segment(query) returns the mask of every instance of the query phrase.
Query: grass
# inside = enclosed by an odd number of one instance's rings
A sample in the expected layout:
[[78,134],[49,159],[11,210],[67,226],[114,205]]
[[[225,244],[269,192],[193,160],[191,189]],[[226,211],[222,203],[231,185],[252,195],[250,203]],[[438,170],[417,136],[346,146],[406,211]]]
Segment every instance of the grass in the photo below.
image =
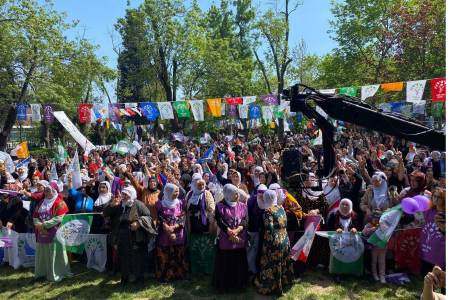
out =
[[[111,272],[100,273],[94,270],[89,270],[83,265],[75,263],[71,266],[74,277],[55,283],[49,282],[44,280],[34,281],[34,268],[20,268],[16,271],[11,267],[0,266],[0,299],[96,299],[177,299],[216,300],[276,299],[276,296],[265,296],[258,294],[255,288],[250,286],[245,294],[237,293],[219,294],[211,285],[211,275],[194,274],[190,282],[177,282],[171,285],[163,286],[158,283],[153,274],[147,275],[144,286],[139,288],[132,284],[127,285],[124,290],[120,290],[120,275],[112,276]],[[330,274],[326,270],[309,269],[305,278],[297,280],[296,284],[286,289],[284,297],[279,298],[289,300],[300,299],[311,300],[356,299],[373,300],[396,299],[413,300],[415,295],[421,292],[423,286],[422,279],[417,276],[411,276],[411,283],[402,286],[395,284],[370,284],[367,280],[351,277],[341,280],[341,286],[335,285]]]

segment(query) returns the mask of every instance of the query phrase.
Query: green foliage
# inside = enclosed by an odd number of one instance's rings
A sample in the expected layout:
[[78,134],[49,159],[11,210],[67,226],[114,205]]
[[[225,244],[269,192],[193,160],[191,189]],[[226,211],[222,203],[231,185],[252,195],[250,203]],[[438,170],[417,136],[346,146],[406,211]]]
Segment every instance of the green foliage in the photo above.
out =
[[49,157],[53,157],[55,149],[53,148],[44,148],[37,150],[29,151],[30,156],[39,155],[45,155]]

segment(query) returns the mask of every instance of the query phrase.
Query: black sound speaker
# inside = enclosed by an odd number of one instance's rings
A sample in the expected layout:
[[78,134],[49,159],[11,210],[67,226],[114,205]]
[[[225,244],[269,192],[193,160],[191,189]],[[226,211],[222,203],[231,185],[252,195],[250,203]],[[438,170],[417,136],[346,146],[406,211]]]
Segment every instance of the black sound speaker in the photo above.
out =
[[296,174],[301,173],[302,167],[303,165],[301,152],[297,149],[293,149],[291,150],[285,150],[283,153],[282,158],[282,162],[283,164],[281,170],[281,176],[283,181],[286,181],[286,178]]

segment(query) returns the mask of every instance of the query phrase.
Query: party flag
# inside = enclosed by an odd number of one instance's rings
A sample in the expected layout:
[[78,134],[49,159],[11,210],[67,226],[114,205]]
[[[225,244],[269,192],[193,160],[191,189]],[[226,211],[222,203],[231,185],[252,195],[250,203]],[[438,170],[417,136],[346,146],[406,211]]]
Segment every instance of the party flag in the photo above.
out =
[[248,114],[249,106],[247,105],[239,105],[239,117],[242,119],[246,119],[248,118]]
[[371,85],[367,86],[362,86],[361,91],[361,99],[363,102],[366,98],[374,96],[378,89],[379,89],[380,85]]
[[321,215],[315,216],[308,216],[304,224],[305,231],[303,235],[297,243],[292,247],[291,251],[292,259],[301,261],[306,262],[308,256],[314,239],[316,230],[320,228]]
[[129,152],[129,151],[135,147],[135,145],[126,139],[124,139],[120,141],[113,147],[112,151],[118,153],[122,155],[124,155]]
[[204,121],[204,115],[203,104],[203,100],[191,100],[190,102],[191,106],[195,121]]
[[368,242],[376,246],[385,247],[387,243],[398,223],[403,213],[401,206],[402,205],[398,205],[387,211],[383,213],[379,221],[380,227],[376,230],[374,234],[372,234],[368,240]]
[[118,103],[114,103],[112,104],[108,104],[108,111],[109,121],[112,122],[120,122],[120,104]]
[[212,159],[215,146],[214,143],[204,154],[204,158],[208,159]]
[[219,98],[215,98],[217,99],[207,99],[207,102],[211,110],[211,114],[216,117],[220,117],[221,115],[221,99]]
[[178,117],[190,117],[190,114],[187,102],[185,101],[175,101],[173,104],[176,110]]
[[32,121],[41,121],[40,106],[40,104],[31,104],[32,117]]
[[91,119],[91,105],[89,104],[79,104],[79,122],[82,123],[89,123]]
[[156,118],[160,116],[160,113],[154,103],[149,102],[147,103],[141,103],[141,107],[147,119],[151,121],[156,121]]
[[354,87],[348,87],[340,88],[340,89],[339,93],[345,95],[355,97],[357,92],[358,87],[356,86],[352,86]]
[[394,91],[402,91],[403,87],[403,82],[398,82],[394,83],[382,84],[381,87],[385,92]]
[[420,80],[416,81],[411,81],[407,82],[407,102],[413,102],[418,103],[422,98],[424,91],[426,83],[426,80]]
[[53,241],[55,244],[56,250],[68,251],[79,254],[82,254],[84,250],[84,245],[88,238],[91,224],[93,218],[93,214],[66,214],[60,224]]
[[243,97],[243,105],[247,105],[252,103],[256,101],[256,96],[246,96],[248,97]]
[[54,117],[53,113],[54,109],[54,104],[43,104],[44,116],[44,120],[46,123],[50,123],[54,122]]
[[242,104],[242,99],[239,97],[234,97],[230,98],[225,98],[225,101],[228,102],[226,103],[230,105],[231,104]]
[[231,117],[236,117],[236,105],[234,104],[230,104],[232,105],[228,105],[228,115]]
[[27,144],[26,142],[21,142],[23,143],[18,144],[15,149],[12,150],[11,153],[12,156],[16,156],[19,158],[25,158],[29,157],[29,154]]
[[17,103],[16,106],[17,116],[17,120],[20,121],[26,121],[27,119],[27,104],[25,103]]
[[160,113],[160,116],[162,120],[169,119],[174,119],[174,115],[173,113],[172,104],[169,102],[157,102]]
[[446,78],[440,78],[438,79],[432,79],[431,81],[432,95],[432,102],[439,101],[445,101],[446,97]]
[[278,104],[277,95],[273,94],[274,95],[262,95],[261,97],[264,102],[268,104],[272,104],[277,106]]

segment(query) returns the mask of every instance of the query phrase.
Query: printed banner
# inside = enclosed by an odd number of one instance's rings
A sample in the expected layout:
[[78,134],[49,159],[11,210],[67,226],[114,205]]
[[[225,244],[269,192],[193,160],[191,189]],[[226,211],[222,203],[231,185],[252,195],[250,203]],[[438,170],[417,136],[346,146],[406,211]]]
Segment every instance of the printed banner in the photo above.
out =
[[418,255],[419,245],[419,240],[421,228],[416,228],[412,229],[407,229],[403,230],[397,240],[395,248],[395,259],[397,263],[397,267],[403,271],[421,275],[420,274],[420,259]]
[[41,121],[40,106],[40,104],[29,104],[31,105],[32,117],[32,121]]
[[104,272],[107,259],[107,234],[89,234],[87,240],[84,245],[85,250],[87,259],[87,269],[94,269],[100,272]]
[[17,116],[17,120],[20,121],[26,121],[27,119],[27,111],[26,113],[27,108],[27,104],[23,103],[17,103],[16,106]]
[[277,95],[273,94],[274,95],[262,95],[261,97],[263,101],[264,102],[268,104],[272,104],[278,106],[278,104]]
[[274,106],[273,109],[274,118],[284,118],[284,111],[282,110],[280,110],[280,106]]
[[175,101],[174,104],[174,106],[177,112],[178,117],[190,117],[190,114],[187,102],[185,101]]
[[89,151],[96,148],[95,147],[90,141],[87,140],[87,139],[73,124],[67,117],[64,111],[57,111],[53,113],[55,114],[54,115],[63,126],[85,151]]
[[251,105],[250,108],[250,118],[253,119],[258,119],[260,116],[260,111],[261,107],[258,105]]
[[228,105],[228,115],[231,117],[236,117],[236,105],[234,104],[230,104],[232,105]]
[[446,78],[441,78],[439,79],[433,79],[431,80],[432,98],[432,102],[437,101],[445,101],[446,97]]
[[313,242],[316,231],[320,226],[321,214],[316,216],[308,216],[306,220],[304,225],[305,231],[303,235],[297,243],[292,247],[291,251],[292,259],[301,261],[306,262],[308,256]]
[[87,240],[89,236],[90,227],[92,222],[93,214],[74,214],[70,215],[66,214],[61,222],[60,226],[57,231],[53,241],[57,250],[68,251],[79,254],[82,254],[84,249],[84,244]]
[[74,189],[78,189],[78,188],[82,187],[81,173],[79,161],[78,156],[78,154],[75,154],[67,171],[65,175],[64,180],[67,184],[68,180],[68,175],[72,173],[72,184]]
[[79,104],[79,122],[82,123],[89,123],[91,119],[91,105],[89,104]]
[[444,102],[442,101],[431,102],[431,113],[433,117],[442,117],[443,106]]
[[211,114],[216,117],[220,117],[221,115],[221,99],[219,98],[215,98],[217,99],[207,99],[207,104],[208,102],[209,107],[211,110]]
[[339,93],[340,94],[346,95],[348,96],[355,97],[357,92],[358,87],[356,86],[352,86],[354,87],[348,87],[340,88]]
[[345,233],[339,234],[333,231],[328,233],[329,237],[329,245],[331,252],[330,266],[329,267],[330,273],[357,274],[363,274],[363,261],[364,245],[361,236],[361,231],[355,234],[349,233]]
[[[248,114],[249,106],[247,105],[239,105],[239,117],[242,119],[246,119],[248,118]],[[258,113],[259,115],[259,112]]]
[[243,105],[247,105],[252,103],[256,101],[256,96],[246,96],[248,97],[243,97]]
[[402,91],[403,87],[403,82],[398,82],[394,83],[382,84],[381,87],[385,92],[396,91]]
[[204,121],[204,113],[203,100],[192,100],[191,102],[191,106],[195,121]]
[[268,120],[272,120],[273,116],[273,106],[263,106],[262,109],[262,115],[263,119]]
[[241,98],[239,97],[233,97],[231,98],[225,98],[225,102],[226,100],[227,104],[231,105],[229,104],[241,104],[243,103]]
[[141,103],[141,108],[143,109],[144,113],[148,120],[155,121],[156,121],[156,118],[160,116],[159,110],[157,108],[154,104],[155,103]]
[[380,227],[376,230],[374,234],[372,234],[368,240],[368,242],[376,246],[382,247],[386,247],[388,241],[396,227],[403,213],[401,206],[402,205],[398,205],[387,211],[383,213],[379,221]]
[[371,85],[367,86],[362,86],[361,91],[361,99],[363,102],[366,98],[374,96],[378,89],[379,89],[380,85]]
[[26,243],[26,234],[24,233],[19,234],[15,231],[11,229],[7,229],[6,227],[2,227],[2,233],[3,237],[11,237],[11,242],[14,246],[11,248],[4,248],[4,262],[8,262],[10,266],[17,270],[20,266],[27,267],[33,267],[35,262],[35,256],[27,256],[25,247]]
[[54,104],[42,104],[44,112],[44,120],[46,123],[50,123],[54,122],[54,118],[53,114],[54,108]]
[[407,102],[416,102],[416,103],[422,100],[422,96],[425,88],[426,82],[426,80],[419,80],[417,81],[411,81],[407,82]]
[[424,100],[422,100],[417,103],[413,103],[413,113],[416,114],[424,114],[425,110],[426,101]]
[[162,120],[169,119],[174,119],[174,116],[172,106],[170,102],[157,102],[160,113],[160,116]]
[[112,122],[120,122],[120,112],[121,104],[117,103],[112,103],[114,104],[108,104],[108,111],[109,121]]
[[384,112],[391,112],[391,109],[392,107],[390,103],[382,103],[380,104],[379,105],[379,109],[380,109]]
[[200,273],[212,274],[214,271],[216,252],[215,242],[216,234],[192,234],[188,236],[188,241],[190,253],[191,265],[191,270],[193,274]]

